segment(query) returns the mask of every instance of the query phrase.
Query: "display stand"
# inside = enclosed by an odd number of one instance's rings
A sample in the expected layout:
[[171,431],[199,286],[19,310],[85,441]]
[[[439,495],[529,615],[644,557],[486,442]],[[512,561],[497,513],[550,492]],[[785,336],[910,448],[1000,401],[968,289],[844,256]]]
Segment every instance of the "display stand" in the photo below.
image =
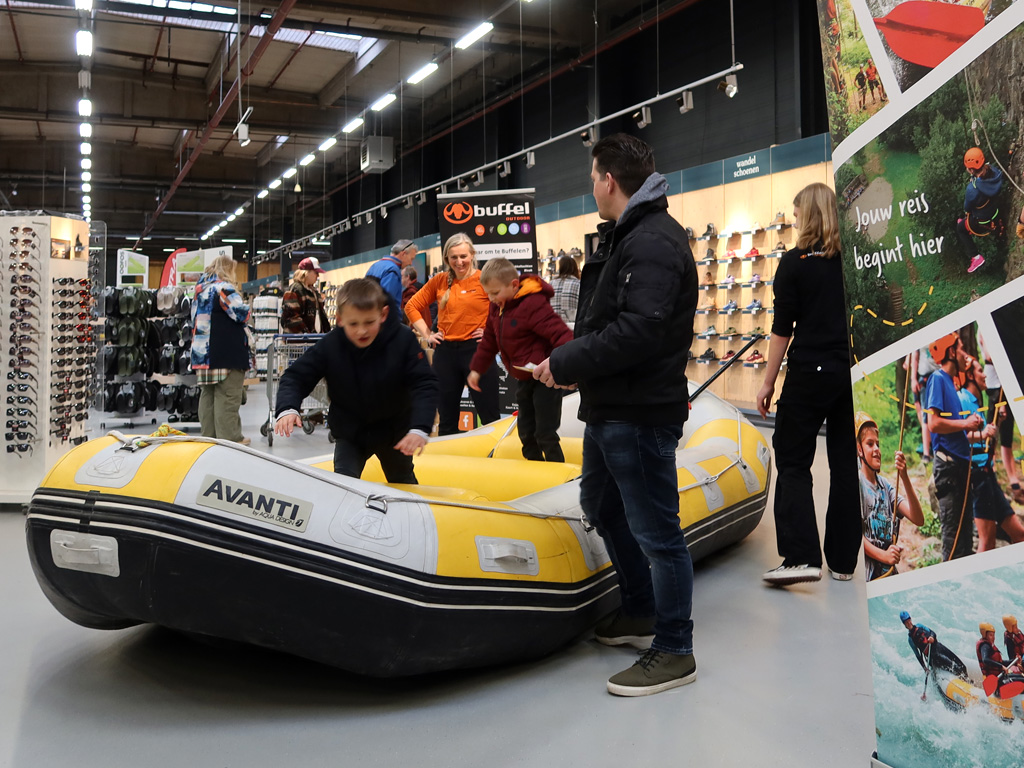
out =
[[0,226],[9,244],[0,283],[9,311],[5,342],[0,348],[0,368],[5,374],[5,428],[2,434],[3,459],[0,463],[0,503],[14,504],[27,502],[45,475],[63,454],[85,440],[91,387],[95,374],[95,349],[91,309],[93,304],[88,266],[88,226],[84,220],[53,216],[42,211],[0,213]]
[[265,381],[267,374],[267,353],[275,334],[280,333],[280,315],[281,297],[276,295],[266,295],[255,297],[252,301],[252,312],[256,344],[255,354],[256,362],[256,373],[259,380]]

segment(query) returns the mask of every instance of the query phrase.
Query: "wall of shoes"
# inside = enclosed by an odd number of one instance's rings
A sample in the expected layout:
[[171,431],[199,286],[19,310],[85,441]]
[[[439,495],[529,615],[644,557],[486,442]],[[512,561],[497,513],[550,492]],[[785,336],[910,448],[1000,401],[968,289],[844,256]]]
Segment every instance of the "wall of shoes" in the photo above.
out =
[[0,466],[0,503],[26,503],[48,470],[62,454],[88,439],[85,427],[94,386],[96,351],[94,304],[88,261],[88,226],[84,221],[30,213],[0,216],[5,245],[0,284],[8,308],[0,354],[0,365],[5,374],[5,413]]

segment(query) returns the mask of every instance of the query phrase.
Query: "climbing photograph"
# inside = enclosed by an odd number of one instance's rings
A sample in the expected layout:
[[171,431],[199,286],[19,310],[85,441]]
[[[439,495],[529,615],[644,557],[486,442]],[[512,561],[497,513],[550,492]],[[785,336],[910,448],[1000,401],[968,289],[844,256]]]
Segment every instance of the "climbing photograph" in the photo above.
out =
[[884,46],[895,78],[904,92],[951,55],[1017,0],[962,0],[953,4],[942,0],[867,0],[867,5]]
[[854,355],[859,360],[1024,275],[1024,225],[1018,228],[1024,204],[1024,165],[1017,150],[1024,145],[1024,96],[1011,73],[1017,70],[1024,29],[1017,29],[916,105],[836,169],[836,186]]

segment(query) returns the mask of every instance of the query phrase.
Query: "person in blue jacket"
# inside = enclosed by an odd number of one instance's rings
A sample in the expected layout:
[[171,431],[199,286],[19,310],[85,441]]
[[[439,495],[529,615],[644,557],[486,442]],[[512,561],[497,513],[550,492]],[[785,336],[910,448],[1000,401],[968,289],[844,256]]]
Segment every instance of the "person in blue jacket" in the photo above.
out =
[[983,151],[977,147],[973,147],[965,153],[964,166],[971,177],[966,186],[964,202],[964,216],[958,220],[956,229],[958,238],[970,257],[970,262],[967,269],[968,273],[972,273],[986,263],[984,257],[978,252],[973,237],[986,237],[998,231],[1001,223],[999,208],[995,199],[1001,190],[1003,182],[1003,172],[987,163]]
[[406,239],[400,239],[392,246],[390,254],[371,265],[366,274],[367,277],[376,279],[389,297],[393,304],[391,313],[398,313],[401,320],[400,312],[403,305],[402,296],[403,292],[402,275],[402,270],[406,267],[410,266],[419,250],[413,241]]
[[291,365],[281,377],[276,400],[274,433],[286,437],[302,422],[299,410],[302,402],[321,379],[325,379],[331,402],[327,418],[335,443],[334,472],[358,478],[368,458],[376,454],[389,483],[417,484],[412,457],[422,451],[433,425],[438,393],[437,378],[413,332],[400,324],[381,286],[370,278],[356,278],[338,288],[336,327]]
[[931,663],[931,651],[938,638],[935,632],[923,624],[914,624],[909,613],[905,610],[900,612],[900,619],[908,631],[908,642],[923,669],[927,670]]

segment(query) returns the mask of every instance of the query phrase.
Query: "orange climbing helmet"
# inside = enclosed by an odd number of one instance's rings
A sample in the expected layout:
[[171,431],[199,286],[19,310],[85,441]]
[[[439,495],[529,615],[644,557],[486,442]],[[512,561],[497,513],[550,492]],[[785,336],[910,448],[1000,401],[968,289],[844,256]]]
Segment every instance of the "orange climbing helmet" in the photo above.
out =
[[972,147],[965,153],[964,160],[965,167],[976,170],[981,169],[985,163],[985,156],[982,150],[978,147]]
[[940,365],[947,360],[950,350],[954,349],[959,340],[959,336],[957,332],[951,332],[932,342],[929,346],[929,350],[932,357],[936,364]]

